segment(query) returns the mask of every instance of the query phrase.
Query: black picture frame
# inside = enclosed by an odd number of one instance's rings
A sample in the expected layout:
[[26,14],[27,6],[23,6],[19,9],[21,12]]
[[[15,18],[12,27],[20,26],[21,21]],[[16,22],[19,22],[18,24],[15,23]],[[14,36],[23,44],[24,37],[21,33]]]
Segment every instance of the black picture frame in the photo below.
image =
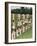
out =
[[[36,41],[36,3],[29,3],[17,2],[5,2],[5,44],[15,44],[26,43],[35,43]],[[25,42],[20,42],[8,43],[8,4],[24,4],[31,5],[35,5],[35,41],[31,41]]]

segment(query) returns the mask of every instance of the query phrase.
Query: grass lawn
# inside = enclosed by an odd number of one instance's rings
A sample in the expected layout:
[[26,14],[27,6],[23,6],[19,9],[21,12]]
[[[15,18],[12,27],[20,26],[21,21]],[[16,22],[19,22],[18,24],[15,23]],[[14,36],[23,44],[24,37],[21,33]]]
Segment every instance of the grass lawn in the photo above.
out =
[[32,28],[28,29],[28,30],[17,37],[15,38],[18,39],[25,39],[32,38]]

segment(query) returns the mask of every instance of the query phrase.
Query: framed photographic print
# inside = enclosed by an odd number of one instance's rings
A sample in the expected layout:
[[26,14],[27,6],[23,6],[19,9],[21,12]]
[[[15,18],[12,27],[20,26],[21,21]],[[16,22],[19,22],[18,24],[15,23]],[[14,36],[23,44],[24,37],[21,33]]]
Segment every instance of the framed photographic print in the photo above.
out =
[[36,4],[34,3],[29,3],[17,2],[5,2],[5,42],[6,44],[10,44],[23,43],[31,43],[36,42]]

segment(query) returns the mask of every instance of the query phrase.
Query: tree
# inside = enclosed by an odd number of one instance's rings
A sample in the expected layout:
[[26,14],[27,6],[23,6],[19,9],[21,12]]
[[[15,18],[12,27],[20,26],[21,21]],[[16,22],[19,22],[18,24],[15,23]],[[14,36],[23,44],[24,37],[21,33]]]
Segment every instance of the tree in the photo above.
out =
[[32,8],[29,9],[29,14],[33,15],[32,14]]

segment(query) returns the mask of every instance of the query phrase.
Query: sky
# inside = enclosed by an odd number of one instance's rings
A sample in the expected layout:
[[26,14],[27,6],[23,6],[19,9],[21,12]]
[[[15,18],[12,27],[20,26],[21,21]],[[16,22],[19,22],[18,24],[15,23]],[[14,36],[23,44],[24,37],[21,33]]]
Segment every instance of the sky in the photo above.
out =
[[16,6],[12,6],[11,9],[20,9],[20,7]]
[[[19,7],[17,6],[11,6],[11,9],[20,9],[20,5]],[[30,8],[29,6],[28,8]],[[24,8],[25,8],[25,7],[24,6]]]

